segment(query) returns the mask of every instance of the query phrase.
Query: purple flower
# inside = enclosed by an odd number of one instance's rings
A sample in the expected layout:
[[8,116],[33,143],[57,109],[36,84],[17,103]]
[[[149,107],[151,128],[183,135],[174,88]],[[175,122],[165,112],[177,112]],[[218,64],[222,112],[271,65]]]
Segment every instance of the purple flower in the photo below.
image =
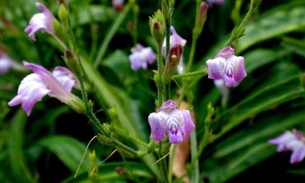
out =
[[[185,47],[187,41],[184,39],[178,34],[173,26],[171,26],[170,29],[171,33],[170,40],[170,49],[172,49],[175,45],[180,44],[184,49],[184,45]],[[178,66],[177,67],[178,72],[181,73],[183,72],[183,56],[181,56],[179,62]],[[164,39],[162,47],[162,53],[165,57],[166,55],[166,40]]]
[[74,74],[68,69],[66,67],[58,66],[53,70],[52,74],[60,83],[68,92],[72,92],[71,91],[73,87],[80,89],[79,81],[78,80]]
[[166,133],[167,133],[170,143],[175,143],[173,144],[179,143],[186,139],[194,129],[195,127],[194,123],[193,121],[189,110],[179,110],[177,106],[172,100],[167,100],[169,101],[164,102],[156,114],[156,112],[151,113],[148,117],[149,124],[151,129],[151,138],[155,141],[160,141],[164,139]]
[[207,2],[210,8],[213,4],[217,4],[220,5],[224,3],[224,0],[207,0]]
[[49,93],[50,91],[46,86],[44,82],[40,77],[40,76],[34,73],[32,73],[24,78],[21,82],[18,89],[18,94],[7,104],[10,106],[15,106],[21,104],[24,110],[28,116],[29,116],[36,102],[40,101],[43,97]]
[[112,5],[115,10],[115,11],[120,12],[123,10],[123,6],[124,0],[112,0]]
[[277,150],[279,152],[288,151],[292,151],[292,154],[290,158],[290,163],[292,164],[300,162],[304,159],[305,155],[305,138],[304,134],[300,131],[295,130],[291,132],[289,131],[287,131],[283,134],[273,139],[269,140],[269,143],[278,145]]
[[10,106],[15,106],[21,104],[23,108],[27,115],[31,115],[30,114],[36,102],[40,101],[45,95],[56,98],[65,103],[69,105],[76,110],[80,109],[81,105],[81,101],[77,97],[70,93],[73,86],[78,84],[75,76],[67,69],[63,67],[57,67],[53,72],[53,74],[41,66],[31,63],[27,62],[23,62],[25,67],[34,71],[35,72],[27,76],[22,80],[19,86],[17,95],[7,104]]
[[34,14],[30,21],[29,25],[25,28],[25,32],[27,32],[30,38],[31,37],[35,42],[35,34],[37,31],[46,32],[53,35],[54,33],[53,25],[52,22],[54,18],[53,14],[42,4],[38,3],[36,3],[37,8],[41,9],[44,12],[40,13]]
[[234,87],[238,85],[242,79],[244,79],[247,75],[244,64],[244,58],[240,56],[235,56],[234,53],[234,49],[231,47],[225,47],[218,53],[214,59],[210,59],[206,61],[208,68],[208,78],[213,79],[223,79],[227,87]]
[[131,66],[132,70],[138,70],[141,68],[146,69],[148,65],[148,64],[152,64],[156,60],[156,56],[152,49],[153,48],[148,47],[144,48],[141,44],[137,44],[136,46],[131,49],[132,54],[129,57],[130,63],[131,61]]
[[4,52],[1,49],[0,51],[0,73],[7,73],[11,67],[12,68],[18,70],[24,70],[24,68],[18,63],[11,58]]

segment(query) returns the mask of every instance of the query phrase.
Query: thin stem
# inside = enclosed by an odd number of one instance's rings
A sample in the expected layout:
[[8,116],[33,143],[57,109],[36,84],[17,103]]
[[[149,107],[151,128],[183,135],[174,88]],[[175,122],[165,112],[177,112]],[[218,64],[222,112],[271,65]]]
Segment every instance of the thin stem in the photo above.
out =
[[230,39],[226,45],[228,46],[232,45],[234,41],[240,38],[244,34],[244,30],[245,25],[249,19],[252,15],[253,13],[258,7],[261,1],[262,0],[251,0],[250,6],[249,10],[244,18],[238,27],[235,27],[232,32]]
[[59,43],[64,50],[67,50],[67,47],[62,40],[57,37],[56,35],[52,35],[55,40]]
[[157,44],[157,65],[158,69],[156,85],[157,87],[157,98],[158,102],[156,107],[159,108],[162,104],[164,100],[164,87],[162,83],[162,77],[163,69],[162,54],[162,44],[158,43]]
[[182,74],[174,75],[171,77],[174,79],[182,78],[184,77],[199,76],[203,76],[207,74],[207,68],[204,68],[204,69],[192,72]]
[[[163,158],[160,162],[160,167],[161,175],[163,179],[164,182],[167,183],[168,183],[168,177],[167,179],[168,174],[167,171],[166,158]],[[163,141],[159,142],[159,146],[158,148],[159,150],[158,155],[159,153],[159,158],[162,158],[163,157],[162,150],[162,142]]]
[[192,166],[193,168],[192,167],[191,177],[191,181],[192,183],[196,183],[200,182],[199,179],[199,167],[197,148],[196,129],[195,131],[191,133],[190,138],[191,144],[190,142],[191,146],[190,148],[191,150],[191,155],[192,161],[194,165]]
[[132,4],[129,0],[129,3],[124,7],[124,11],[121,13],[119,15],[115,22],[113,24],[109,31],[98,52],[98,54],[94,62],[94,65],[95,67],[98,66],[101,60],[106,52],[108,46],[115,33],[124,19],[131,8]]
[[169,158],[168,174],[168,178],[169,182],[172,182],[172,173],[174,161],[177,147],[177,145],[172,144],[172,148]]
[[190,53],[187,67],[185,71],[185,72],[189,72],[192,66],[194,58],[197,42],[198,38],[201,33],[202,29],[201,25],[199,24],[200,20],[200,8],[201,0],[196,0],[196,8],[195,21],[195,25],[193,31],[192,38],[192,42],[191,49]]

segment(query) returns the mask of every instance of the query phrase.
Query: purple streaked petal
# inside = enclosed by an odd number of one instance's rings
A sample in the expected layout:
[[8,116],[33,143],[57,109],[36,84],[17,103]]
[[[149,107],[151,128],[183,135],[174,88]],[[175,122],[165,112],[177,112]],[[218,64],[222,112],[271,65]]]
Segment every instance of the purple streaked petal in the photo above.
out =
[[221,67],[221,62],[223,62],[226,60],[220,57],[218,57],[214,59],[209,59],[206,63],[208,67],[208,78],[213,79],[223,79],[223,71]]
[[184,140],[183,135],[183,125],[182,123],[184,122],[182,116],[182,114],[180,110],[174,110],[166,119],[165,117],[166,124],[166,128],[168,136],[170,143],[174,143],[174,144],[182,142]]
[[292,164],[300,162],[304,159],[305,155],[305,147],[303,144],[303,146],[294,151],[293,152],[290,159],[290,163]]
[[148,117],[149,124],[151,129],[151,138],[155,141],[160,141],[164,139],[165,135],[164,120],[163,122],[164,117],[159,113],[151,113]]

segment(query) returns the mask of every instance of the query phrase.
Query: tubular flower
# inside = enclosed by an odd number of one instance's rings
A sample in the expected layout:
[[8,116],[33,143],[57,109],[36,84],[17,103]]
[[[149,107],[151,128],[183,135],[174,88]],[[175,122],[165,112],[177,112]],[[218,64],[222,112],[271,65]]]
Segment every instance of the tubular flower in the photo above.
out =
[[15,106],[21,104],[23,108],[27,115],[31,115],[30,114],[36,102],[40,101],[45,95],[56,98],[63,102],[67,104],[79,112],[81,111],[82,104],[79,98],[72,94],[70,92],[73,86],[77,84],[75,80],[68,78],[74,78],[70,76],[65,76],[65,72],[60,71],[63,70],[67,70],[62,68],[54,70],[53,74],[41,66],[28,62],[24,62],[25,67],[34,71],[35,72],[25,77],[21,82],[19,86],[17,95],[7,104],[10,106]]
[[34,15],[33,16],[30,21],[28,26],[26,27],[24,31],[28,33],[29,37],[31,37],[35,42],[35,34],[37,31],[46,32],[47,32],[52,35],[54,34],[54,30],[52,21],[55,19],[53,15],[43,4],[37,3],[36,2],[36,7],[42,10],[42,13],[38,13]]
[[[184,39],[178,34],[173,26],[171,26],[170,29],[171,34],[170,39],[170,49],[171,49],[176,45],[178,44],[182,46],[183,49],[184,47],[185,46],[187,41]],[[178,66],[177,67],[179,73],[182,73],[183,71],[183,56],[181,56],[179,62]],[[165,57],[166,55],[166,40],[164,39],[162,47],[162,53]]]
[[235,56],[234,53],[234,49],[231,47],[225,47],[218,53],[214,59],[210,59],[206,61],[208,68],[208,78],[213,79],[223,79],[226,86],[229,87],[234,87],[238,85],[242,79],[244,79],[247,75],[244,64],[244,58],[240,56]]
[[130,63],[131,61],[131,66],[132,70],[138,70],[141,68],[146,69],[148,65],[149,64],[153,64],[156,59],[156,56],[152,49],[153,48],[148,47],[144,48],[141,44],[137,44],[136,46],[131,49],[132,54],[129,57]]
[[296,130],[292,131],[287,131],[283,134],[273,139],[269,140],[269,143],[272,144],[276,144],[278,145],[277,150],[279,152],[288,151],[292,151],[292,154],[290,158],[290,163],[292,164],[300,162],[304,159],[305,155],[305,138],[304,134],[300,131]]
[[149,115],[148,118],[149,123],[151,130],[151,138],[155,141],[160,141],[164,139],[166,133],[167,133],[170,143],[175,143],[173,144],[179,143],[186,139],[194,129],[195,127],[194,123],[193,121],[189,110],[179,110],[177,106],[172,100],[167,100],[169,101],[164,102],[158,111],[159,112],[154,112]]
[[7,54],[0,50],[0,73],[6,73],[8,72],[10,68],[12,68],[16,70],[24,70],[24,68],[18,63],[8,56]]

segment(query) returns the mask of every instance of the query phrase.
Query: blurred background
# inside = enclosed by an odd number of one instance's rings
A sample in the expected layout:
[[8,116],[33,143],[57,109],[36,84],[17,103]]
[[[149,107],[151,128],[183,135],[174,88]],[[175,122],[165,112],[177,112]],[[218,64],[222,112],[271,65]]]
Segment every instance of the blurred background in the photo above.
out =
[[[268,144],[268,140],[292,129],[305,130],[305,93],[304,89],[305,49],[305,2],[301,0],[284,0],[270,1],[264,0],[246,25],[245,36],[239,39],[234,46],[237,55],[244,57],[248,76],[237,87],[231,89],[227,108],[221,108],[221,93],[207,77],[196,77],[191,80],[194,100],[193,104],[197,122],[196,129],[198,142],[203,136],[204,121],[207,114],[207,105],[210,101],[217,110],[211,128],[211,134],[215,135],[215,139],[206,147],[200,158],[200,174],[202,182],[208,183],[229,182],[266,182],[270,179],[274,182],[305,182],[305,162],[291,165],[289,161],[291,152],[277,153],[275,145]],[[88,173],[90,163],[88,156],[83,160],[77,179],[73,178],[87,144],[96,133],[92,126],[84,115],[78,114],[56,99],[48,97],[37,103],[28,118],[20,106],[10,107],[6,103],[15,96],[20,82],[30,71],[20,71],[12,68],[0,74],[0,181],[5,183],[34,182],[50,183],[59,182],[89,182]],[[137,43],[151,47],[156,51],[155,43],[150,33],[148,19],[160,6],[160,1],[143,1],[137,0],[138,8],[131,8],[123,18],[109,43],[97,70],[107,83],[120,91],[118,95],[129,102],[125,104],[131,112],[131,118],[137,125],[144,140],[148,141],[150,133],[146,117],[155,109],[156,88],[152,78],[156,64],[151,65],[147,70],[142,69],[137,71],[131,70],[128,58],[131,48]],[[64,66],[63,51],[51,35],[44,33],[36,32],[36,41],[31,40],[24,31],[33,15],[41,12],[35,5],[34,0],[15,0],[7,1],[1,0],[0,5],[0,50],[20,65],[24,60],[40,64],[49,70],[59,65]],[[71,25],[75,34],[75,39],[81,56],[90,62],[95,60],[111,28],[123,12],[128,1],[124,2],[122,11],[115,11],[110,0],[66,0],[69,5]],[[213,57],[226,43],[234,26],[240,22],[248,10],[250,1],[225,0],[224,4],[214,4],[209,8],[206,23],[197,45],[193,70],[204,69],[206,60]],[[93,139],[88,152],[95,151],[99,167],[99,174],[102,182],[156,182],[154,174],[150,170],[141,160],[124,158],[116,152],[106,162],[100,163],[115,150]],[[177,0],[172,19],[172,23],[179,35],[187,40],[183,55],[185,63],[189,56],[195,13],[195,1]],[[95,112],[102,123],[109,120],[103,111],[105,107],[103,101],[91,91],[88,97],[95,101]],[[54,0],[38,1],[50,9],[57,19],[58,1]],[[180,88],[172,82],[172,97],[177,97]],[[73,92],[79,94],[78,90]]]

